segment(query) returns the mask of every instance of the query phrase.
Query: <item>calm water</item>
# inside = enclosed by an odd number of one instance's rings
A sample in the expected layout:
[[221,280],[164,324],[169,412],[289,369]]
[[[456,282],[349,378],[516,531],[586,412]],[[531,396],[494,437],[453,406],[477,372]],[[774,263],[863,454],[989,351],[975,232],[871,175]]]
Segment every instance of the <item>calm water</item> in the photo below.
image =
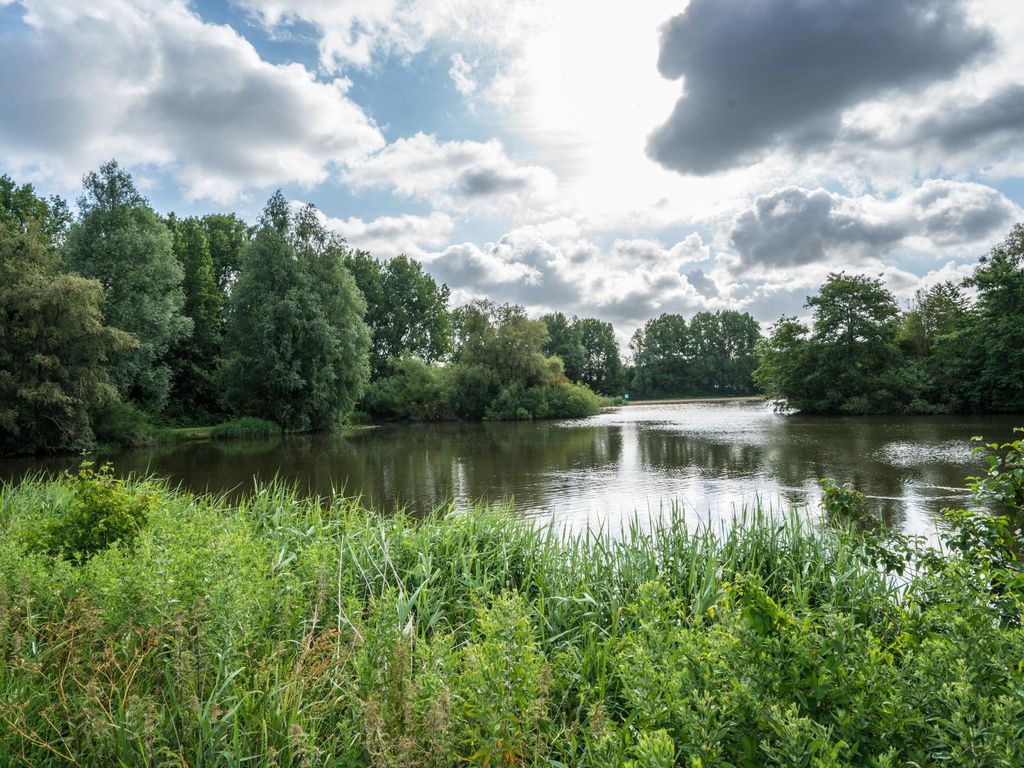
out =
[[[303,436],[246,442],[181,444],[131,451],[112,457],[117,471],[153,471],[195,490],[241,493],[252,487],[254,478],[268,479],[278,475],[313,493],[326,494],[338,488],[388,510],[400,504],[420,513],[451,499],[461,506],[473,499],[512,500],[520,514],[545,518],[576,528],[601,522],[615,526],[622,515],[654,513],[676,502],[695,519],[729,518],[734,508],[758,498],[776,508],[795,503],[817,508],[819,477],[849,481],[869,495],[874,511],[911,532],[929,532],[935,511],[962,501],[964,478],[976,470],[968,441],[975,433],[1000,442],[1011,437],[1014,425],[1024,424],[1024,416],[974,417],[806,417],[775,414],[767,404],[737,403],[634,406],[609,411],[585,420],[567,422],[396,425],[340,435]],[[0,478],[12,479],[31,469],[74,466],[76,459],[0,462]]]

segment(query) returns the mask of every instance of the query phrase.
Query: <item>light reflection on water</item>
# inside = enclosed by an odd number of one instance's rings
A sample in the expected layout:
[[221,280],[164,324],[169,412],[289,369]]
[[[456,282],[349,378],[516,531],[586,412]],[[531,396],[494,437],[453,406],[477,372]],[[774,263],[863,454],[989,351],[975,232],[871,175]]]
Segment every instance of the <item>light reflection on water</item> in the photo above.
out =
[[[112,456],[117,471],[152,471],[199,491],[245,493],[257,479],[283,478],[310,493],[325,494],[341,489],[387,511],[403,504],[419,514],[452,499],[460,507],[474,500],[513,500],[519,513],[578,529],[601,524],[615,528],[634,512],[642,518],[677,504],[692,522],[709,521],[715,526],[758,498],[778,510],[802,504],[814,515],[819,498],[818,479],[827,476],[852,484],[869,495],[872,510],[893,524],[915,533],[931,532],[937,510],[965,502],[964,478],[979,469],[970,452],[969,437],[978,434],[999,442],[1011,438],[1014,425],[1024,424],[1024,416],[972,417],[812,417],[776,414],[766,403],[730,403],[628,406],[575,422],[394,425],[342,435],[294,436],[257,441],[163,445]],[[0,461],[0,478],[12,479],[32,469],[74,466],[76,459]]]

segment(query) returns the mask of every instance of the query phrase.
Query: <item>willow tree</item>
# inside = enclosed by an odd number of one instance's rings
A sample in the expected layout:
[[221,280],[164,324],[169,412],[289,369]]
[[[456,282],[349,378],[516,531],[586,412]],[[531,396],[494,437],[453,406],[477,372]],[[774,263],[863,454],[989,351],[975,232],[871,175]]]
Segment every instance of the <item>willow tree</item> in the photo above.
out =
[[295,213],[278,191],[268,202],[253,240],[243,249],[239,271],[229,299],[224,354],[223,381],[227,402],[236,413],[271,419],[292,430],[320,430],[329,428],[349,413],[368,382],[370,334],[364,322],[365,302],[343,262],[346,250],[342,241],[324,229],[311,205]]

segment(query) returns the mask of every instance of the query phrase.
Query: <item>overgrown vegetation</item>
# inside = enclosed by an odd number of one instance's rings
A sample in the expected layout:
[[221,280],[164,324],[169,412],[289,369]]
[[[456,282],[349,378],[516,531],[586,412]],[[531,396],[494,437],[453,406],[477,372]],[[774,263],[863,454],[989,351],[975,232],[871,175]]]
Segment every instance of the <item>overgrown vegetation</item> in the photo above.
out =
[[[104,473],[31,480],[0,490],[0,750],[9,765],[380,766],[827,766],[1018,766],[1024,759],[1022,571],[1007,524],[1020,508],[1021,443],[998,447],[988,473],[973,484],[980,501],[995,502],[995,511],[951,514],[942,552],[915,540],[751,513],[727,533],[687,530],[681,515],[668,515],[647,531],[637,523],[621,538],[606,533],[566,538],[531,525],[500,509],[441,510],[425,520],[374,514],[348,499],[303,500],[282,487],[264,487],[236,505],[175,492],[153,481],[107,479]],[[147,509],[134,536],[110,536],[85,559],[39,544],[40,521],[72,521],[97,482],[102,493]],[[844,491],[825,500],[855,512],[860,498]]]

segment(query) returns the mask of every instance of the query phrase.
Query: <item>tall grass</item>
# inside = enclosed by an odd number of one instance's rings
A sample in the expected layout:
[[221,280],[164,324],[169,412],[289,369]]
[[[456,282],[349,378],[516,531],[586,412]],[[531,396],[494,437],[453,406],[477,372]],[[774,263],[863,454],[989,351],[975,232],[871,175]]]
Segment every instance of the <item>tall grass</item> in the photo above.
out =
[[529,524],[502,508],[440,509],[426,519],[372,513],[350,498],[304,499],[282,485],[267,486],[239,502],[174,492],[158,480],[131,478],[122,492],[157,499],[138,532],[79,562],[49,555],[41,545],[80,496],[79,479],[34,478],[0,490],[0,759],[3,765],[222,766],[677,765],[1024,765],[1024,636],[1017,622],[992,606],[990,583],[962,558],[917,573],[898,586],[879,562],[880,541],[749,508],[729,531],[689,530],[682,516],[669,512],[648,530],[564,536]]

